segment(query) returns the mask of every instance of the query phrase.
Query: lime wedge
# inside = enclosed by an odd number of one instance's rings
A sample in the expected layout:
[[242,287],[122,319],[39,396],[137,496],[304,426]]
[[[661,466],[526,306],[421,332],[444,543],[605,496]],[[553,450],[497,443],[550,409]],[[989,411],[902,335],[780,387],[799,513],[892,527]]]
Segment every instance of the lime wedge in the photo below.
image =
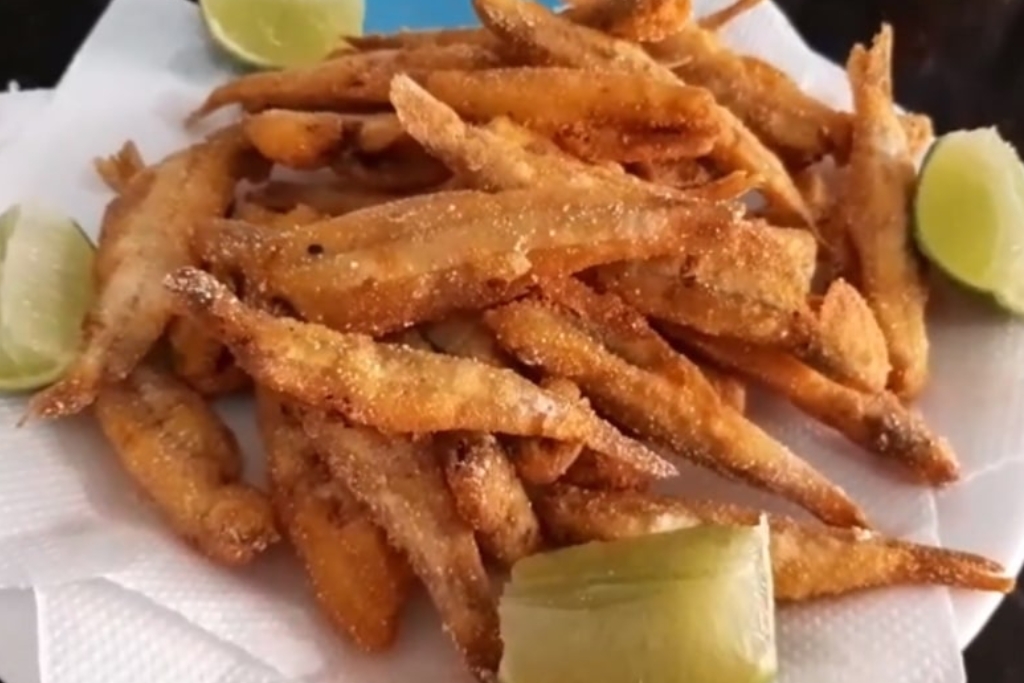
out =
[[236,58],[249,65],[264,68],[280,68],[314,63],[321,60],[338,47],[343,35],[361,35],[365,9],[363,0],[201,0],[202,13],[211,35],[218,44]]
[[500,602],[501,631],[505,649],[499,673],[501,683],[629,683],[654,680],[669,683],[765,683],[775,678],[777,668],[774,635],[774,611],[767,524],[742,528],[708,526],[607,543],[595,543],[528,558],[517,564]]
[[0,391],[25,391],[41,387],[55,380],[73,359],[80,340],[81,324],[92,298],[92,270],[94,250],[88,238],[74,222],[62,215],[34,205],[18,205],[5,212],[0,218]]
[[994,128],[950,133],[941,137],[934,145],[923,163],[914,204],[916,242],[927,258],[952,278],[970,287],[993,295],[998,303],[1012,312],[1024,315],[1024,167],[1012,146],[1000,137]]

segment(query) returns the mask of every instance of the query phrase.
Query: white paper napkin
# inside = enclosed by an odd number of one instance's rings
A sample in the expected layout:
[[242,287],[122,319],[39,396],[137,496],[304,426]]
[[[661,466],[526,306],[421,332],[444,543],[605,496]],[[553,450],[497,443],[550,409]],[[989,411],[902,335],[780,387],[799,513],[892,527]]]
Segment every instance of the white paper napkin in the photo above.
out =
[[47,89],[19,90],[13,89],[7,92],[0,92],[0,150],[7,143],[15,139],[24,132],[26,126],[39,116],[52,97],[52,91]]
[[[0,580],[0,586],[34,586],[39,600],[40,667],[45,683],[106,683],[110,681],[261,683],[292,681],[363,683],[467,680],[425,600],[412,611],[397,651],[382,658],[363,657],[330,634],[313,607],[300,573],[283,548],[245,571],[233,572],[212,566],[181,546],[137,499],[89,419],[13,430],[24,403],[10,399],[0,402]],[[108,195],[91,170],[91,158],[114,151],[127,137],[136,141],[147,158],[156,158],[190,139],[180,122],[213,85],[227,78],[231,70],[208,48],[195,7],[179,0],[115,0],[70,68],[51,103],[19,139],[0,149],[0,205],[30,196],[67,211],[94,234]],[[964,679],[946,590],[900,589],[782,610],[778,621],[784,683],[956,683]],[[1020,392],[1024,382],[1024,330],[955,293],[937,293],[933,382],[923,403],[928,417],[949,436],[961,454],[970,488],[974,472],[1023,463]],[[776,402],[758,402],[758,420],[849,490],[884,531],[936,542],[935,500],[929,492],[905,483],[832,434]],[[850,99],[841,71],[808,50],[776,7],[764,4],[732,24],[726,34],[736,47],[763,57],[794,75],[808,90],[842,107]],[[699,473],[686,478],[686,488],[776,507],[778,503]],[[262,457],[247,404],[234,403],[225,411],[254,462]],[[697,2],[704,12],[725,2]],[[991,550],[980,537],[977,550]]]

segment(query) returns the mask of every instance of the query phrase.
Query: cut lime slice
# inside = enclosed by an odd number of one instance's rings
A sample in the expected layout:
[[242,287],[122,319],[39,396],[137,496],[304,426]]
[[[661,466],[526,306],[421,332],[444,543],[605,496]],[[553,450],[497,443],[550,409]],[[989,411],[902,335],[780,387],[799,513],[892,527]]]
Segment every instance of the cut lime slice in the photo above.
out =
[[364,17],[364,0],[201,0],[202,14],[213,39],[229,53],[246,64],[263,68],[280,68],[314,63],[321,60],[340,45],[342,35],[361,35]]
[[764,683],[774,679],[777,667],[774,634],[774,611],[767,524],[756,527],[738,528],[709,526],[607,543],[596,543],[528,558],[517,564],[500,603],[501,629],[505,650],[498,676],[502,683],[580,683],[598,680],[608,683],[643,681],[730,683]]
[[94,251],[90,240],[73,221],[59,214],[35,205],[17,205],[0,216],[0,391],[29,391],[49,383],[60,375],[75,355],[80,339],[81,324],[92,298],[92,271]]
[[996,130],[991,128],[950,133],[940,138],[934,145],[923,163],[914,205],[916,241],[929,260],[954,279],[972,288],[993,294],[998,303],[1012,312],[1024,315],[1024,167],[1011,145],[1001,138]]

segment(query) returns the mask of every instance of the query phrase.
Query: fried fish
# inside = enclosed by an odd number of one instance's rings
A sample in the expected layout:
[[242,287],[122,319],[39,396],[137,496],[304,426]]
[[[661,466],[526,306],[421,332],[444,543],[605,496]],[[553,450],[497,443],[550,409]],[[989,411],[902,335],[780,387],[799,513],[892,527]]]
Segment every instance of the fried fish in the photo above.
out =
[[470,669],[481,680],[488,680],[497,668],[501,654],[496,603],[472,530],[458,514],[429,439],[414,440],[386,435],[372,429],[352,426],[317,411],[302,411],[304,429],[325,458],[329,468],[367,508],[393,544],[403,552],[430,595],[445,625]]
[[159,339],[172,316],[169,293],[162,285],[163,277],[178,268],[195,264],[191,246],[196,229],[207,219],[225,214],[232,201],[236,184],[241,177],[265,169],[255,159],[250,146],[237,127],[230,127],[135,174],[105,211],[94,267],[97,295],[84,322],[84,340],[80,352],[58,383],[34,396],[29,406],[29,415],[50,418],[74,415],[90,405],[103,384],[123,380]]
[[241,481],[242,459],[234,435],[202,398],[170,374],[146,365],[140,365],[123,381],[105,386],[97,396],[95,413],[103,432],[113,447],[124,470],[153,503],[175,532],[211,559],[226,565],[240,565],[248,563],[279,538],[270,501],[265,494]]
[[847,68],[853,90],[855,111],[852,148],[842,211],[860,268],[858,282],[873,310],[887,342],[892,368],[888,386],[899,396],[909,398],[917,396],[927,380],[929,346],[925,321],[927,289],[919,256],[914,250],[910,228],[909,209],[916,181],[916,173],[905,134],[898,121],[892,97],[891,68],[892,30],[887,25],[876,38],[872,48],[854,47]]
[[410,594],[412,574],[406,560],[390,546],[384,533],[373,521],[370,514],[343,482],[332,475],[320,452],[303,429],[298,412],[269,392],[259,389],[257,393],[258,422],[267,457],[272,500],[279,520],[303,565],[320,608],[335,629],[348,636],[361,648],[370,652],[384,651],[392,646],[399,632],[401,612]]
[[494,368],[477,362],[373,341],[367,336],[334,332],[321,326],[272,316],[242,304],[229,290],[209,275],[195,269],[182,269],[164,281],[181,311],[204,323],[212,334],[230,348],[239,364],[261,385],[306,404],[338,411],[354,422],[397,433],[419,433],[462,430],[581,441],[640,470],[668,477],[675,473],[672,466],[635,441],[630,440],[582,406],[545,391],[511,371]]
[[[798,504],[828,523],[843,526],[866,526],[864,514],[842,490],[782,445],[724,404],[697,368],[682,359],[675,365],[671,379],[624,360],[613,353],[616,348],[628,347],[619,338],[638,334],[622,326],[611,328],[605,320],[584,320],[578,310],[572,311],[549,300],[521,300],[487,312],[484,319],[495,331],[501,344],[528,365],[539,365],[554,375],[563,376],[577,383],[599,410],[627,429],[699,465],[778,494]],[[596,324],[604,329],[596,334],[587,329]],[[630,322],[639,329],[642,319]],[[655,335],[649,329],[640,334]],[[596,335],[606,334],[605,342]]]
[[[770,530],[770,552],[776,600],[783,602],[795,602],[842,595],[877,587],[913,584],[927,584],[1005,593],[1013,591],[1015,583],[998,564],[976,555],[906,542],[859,529],[844,529],[806,524],[780,515],[768,515]],[[683,500],[644,493],[593,491],[558,485],[536,496],[536,506],[547,528],[562,542],[577,543],[599,540],[611,540],[692,527],[704,524],[757,525],[764,512],[721,503]]]

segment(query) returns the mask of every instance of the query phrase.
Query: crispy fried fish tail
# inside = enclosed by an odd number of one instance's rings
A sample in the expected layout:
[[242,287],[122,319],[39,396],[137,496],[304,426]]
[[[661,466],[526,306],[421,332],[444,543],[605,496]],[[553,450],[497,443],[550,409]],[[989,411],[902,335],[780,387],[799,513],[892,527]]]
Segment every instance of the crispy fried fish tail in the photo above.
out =
[[657,475],[670,476],[676,472],[672,466],[595,415],[584,406],[548,393],[515,373],[468,360],[377,343],[363,335],[338,333],[321,326],[273,317],[245,306],[226,287],[204,272],[187,267],[165,279],[181,311],[195,317],[232,350],[239,365],[261,384],[304,403],[338,411],[356,422],[395,432],[422,432],[462,430],[554,438],[558,440],[583,441],[595,449]]
[[302,417],[304,428],[325,458],[329,467],[367,507],[393,544],[405,553],[414,571],[426,587],[444,623],[472,672],[481,680],[487,680],[496,671],[501,655],[496,605],[472,530],[459,516],[429,440],[411,441],[403,438],[387,436],[368,428],[352,427],[314,411],[306,411]]
[[[842,595],[866,589],[891,585],[928,584],[1006,593],[1013,590],[1014,582],[998,564],[977,555],[911,543],[856,529],[841,529],[804,524],[783,516],[769,515],[771,555],[776,600],[790,602]],[[763,514],[759,511],[720,503],[684,500],[633,492],[590,491],[559,485],[535,497],[535,505],[546,527],[556,538],[571,543],[617,539],[692,527],[702,524],[755,525]]]
[[103,432],[112,445],[125,471],[153,502],[177,533],[213,560],[228,565],[246,564],[278,539],[271,504],[264,494],[241,481],[241,458],[235,437],[198,395],[168,373],[141,365],[123,382],[105,387],[96,401],[96,414]]
[[542,541],[540,527],[527,494],[504,450],[493,435],[461,432],[438,436],[438,446],[443,456],[445,476],[460,515],[473,528],[484,551],[504,566],[511,567],[516,561],[540,551]]
[[135,177],[145,169],[146,165],[137,147],[133,141],[126,141],[118,152],[106,157],[97,158],[94,163],[96,172],[112,191],[118,194],[123,193],[134,177]]
[[343,483],[331,475],[317,450],[303,429],[297,415],[272,394],[261,389],[257,393],[259,425],[267,455],[273,502],[279,519],[303,564],[321,609],[335,629],[349,636],[361,648],[370,652],[388,650],[394,642],[399,630],[401,612],[410,593],[412,575],[407,563],[388,543],[383,531],[372,521],[368,512]]
[[586,325],[562,308],[545,301],[523,300],[490,311],[484,316],[502,344],[525,363],[542,366],[548,372],[574,380],[597,407],[625,427],[695,463],[778,494],[798,504],[828,523],[845,526],[866,525],[864,514],[844,491],[742,416],[723,405],[715,392],[694,367],[695,380],[687,384],[672,381],[619,358],[586,330]]
[[949,483],[959,477],[959,463],[948,442],[932,433],[921,417],[907,408],[893,395],[887,392],[864,392],[839,384],[785,353],[728,340],[713,338],[673,326],[664,326],[666,333],[700,354],[721,365],[749,375],[784,396],[802,411],[839,431],[852,441],[873,452],[902,466],[921,480],[933,484]]

